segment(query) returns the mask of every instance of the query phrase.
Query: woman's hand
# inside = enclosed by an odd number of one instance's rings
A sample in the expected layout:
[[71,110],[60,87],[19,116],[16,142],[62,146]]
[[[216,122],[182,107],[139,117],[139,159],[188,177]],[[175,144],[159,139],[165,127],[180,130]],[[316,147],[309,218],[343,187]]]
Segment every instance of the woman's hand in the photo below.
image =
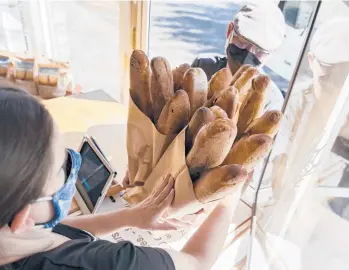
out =
[[163,178],[161,182],[146,199],[129,210],[133,220],[132,223],[135,227],[143,229],[154,230],[176,230],[177,228],[187,224],[181,222],[176,220],[165,220],[163,216],[166,210],[170,205],[174,198],[174,178],[169,174]]

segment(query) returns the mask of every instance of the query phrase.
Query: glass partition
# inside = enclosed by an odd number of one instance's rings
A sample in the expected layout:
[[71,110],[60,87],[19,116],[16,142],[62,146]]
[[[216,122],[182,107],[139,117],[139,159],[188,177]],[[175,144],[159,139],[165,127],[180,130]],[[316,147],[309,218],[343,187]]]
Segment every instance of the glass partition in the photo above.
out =
[[[349,241],[347,232],[349,228],[348,217],[349,204],[348,181],[348,137],[349,85],[349,65],[346,59],[329,64],[317,60],[309,46],[314,34],[321,25],[330,20],[338,18],[348,18],[349,8],[345,1],[326,1],[318,4],[318,12],[301,60],[294,74],[294,79],[284,106],[284,118],[272,152],[267,163],[254,210],[255,214],[252,230],[248,269],[346,269],[349,262],[347,253]],[[268,196],[258,196],[264,193]]]

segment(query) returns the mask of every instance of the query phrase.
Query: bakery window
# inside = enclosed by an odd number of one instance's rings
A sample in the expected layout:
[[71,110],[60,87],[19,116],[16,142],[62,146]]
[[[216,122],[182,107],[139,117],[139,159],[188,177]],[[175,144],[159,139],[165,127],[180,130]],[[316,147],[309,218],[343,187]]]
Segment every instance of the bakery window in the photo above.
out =
[[3,1],[0,5],[0,50],[17,54],[30,58],[39,59],[39,63],[44,60],[46,65],[50,58],[57,62],[68,64],[71,75],[79,91],[87,92],[102,90],[114,99],[120,101],[121,90],[120,71],[120,2],[116,1],[44,1]]

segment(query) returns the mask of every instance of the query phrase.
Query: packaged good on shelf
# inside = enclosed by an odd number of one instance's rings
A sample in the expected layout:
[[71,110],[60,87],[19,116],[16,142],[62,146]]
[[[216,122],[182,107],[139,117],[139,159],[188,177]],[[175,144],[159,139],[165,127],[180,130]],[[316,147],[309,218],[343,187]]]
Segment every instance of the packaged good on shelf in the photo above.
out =
[[11,60],[9,56],[8,55],[0,54],[0,78],[5,79],[9,79],[10,75]]
[[31,57],[16,55],[14,58],[14,78],[15,84],[19,84],[17,85],[22,86],[31,94],[34,95],[38,95],[37,87],[34,79],[35,77],[35,59]]
[[38,63],[38,74],[37,76],[38,92],[41,98],[48,99],[63,96],[66,94],[66,90],[60,83],[60,69],[58,65],[53,63],[49,63],[45,64],[40,63],[39,65]]

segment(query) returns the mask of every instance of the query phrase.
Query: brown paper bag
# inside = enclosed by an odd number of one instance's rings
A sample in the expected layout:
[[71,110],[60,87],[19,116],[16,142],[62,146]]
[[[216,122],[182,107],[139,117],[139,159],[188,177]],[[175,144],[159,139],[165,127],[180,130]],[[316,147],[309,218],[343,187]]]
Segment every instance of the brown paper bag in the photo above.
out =
[[[129,97],[129,105],[127,129],[127,144],[130,180],[131,184],[134,183],[136,176],[140,179],[146,180],[152,170],[156,165],[176,135],[164,135],[159,132],[158,131],[152,121],[136,106],[131,97]],[[142,167],[140,174],[137,176],[141,167]],[[150,156],[148,151],[152,152]]]
[[[215,202],[204,204],[198,201],[195,196],[194,189],[185,158],[185,129],[180,132],[167,149],[158,163],[154,168],[145,182],[144,187],[131,188],[127,190],[124,199],[133,204],[139,203],[147,197],[161,180],[163,176],[169,173],[175,178],[175,197],[168,211],[168,216],[171,217],[178,218],[195,213],[202,209],[210,209],[217,203]],[[241,196],[242,190],[244,183],[240,183],[234,191],[238,200]]]

